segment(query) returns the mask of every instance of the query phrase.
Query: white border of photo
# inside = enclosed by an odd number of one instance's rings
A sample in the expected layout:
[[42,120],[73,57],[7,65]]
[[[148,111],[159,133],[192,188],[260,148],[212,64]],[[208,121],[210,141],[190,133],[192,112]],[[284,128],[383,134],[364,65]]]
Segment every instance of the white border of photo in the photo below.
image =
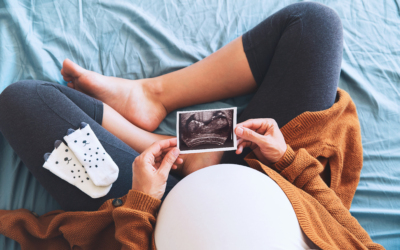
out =
[[[201,153],[208,152],[225,151],[229,151],[236,150],[237,148],[237,139],[234,130],[236,128],[237,120],[237,107],[233,107],[229,108],[212,109],[200,110],[182,111],[178,111],[177,114],[176,130],[177,134],[177,146],[181,151],[180,154]],[[208,111],[217,111],[220,110],[233,110],[232,125],[232,133],[233,147],[227,147],[213,148],[203,149],[185,150],[181,150],[180,146],[180,133],[179,128],[180,120],[180,114],[185,113],[201,112]]]

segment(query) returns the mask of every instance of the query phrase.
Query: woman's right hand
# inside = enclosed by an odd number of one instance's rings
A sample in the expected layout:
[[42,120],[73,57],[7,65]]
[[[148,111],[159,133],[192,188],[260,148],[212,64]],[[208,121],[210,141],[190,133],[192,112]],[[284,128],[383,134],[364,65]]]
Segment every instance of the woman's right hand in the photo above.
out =
[[135,158],[135,160],[132,165],[133,170],[132,185],[132,190],[135,190],[143,192],[157,199],[161,199],[166,189],[166,184],[170,170],[177,168],[176,164],[180,164],[184,161],[178,157],[180,152],[177,146],[177,138],[170,139],[158,141],[154,143],[146,150],[142,154]]
[[284,155],[287,149],[287,146],[284,138],[275,120],[265,118],[267,119],[251,119],[236,125],[235,132],[238,138],[238,147],[236,151],[236,155],[242,153],[244,147],[250,147],[253,151],[256,156],[263,164],[268,165],[275,163],[281,159]]

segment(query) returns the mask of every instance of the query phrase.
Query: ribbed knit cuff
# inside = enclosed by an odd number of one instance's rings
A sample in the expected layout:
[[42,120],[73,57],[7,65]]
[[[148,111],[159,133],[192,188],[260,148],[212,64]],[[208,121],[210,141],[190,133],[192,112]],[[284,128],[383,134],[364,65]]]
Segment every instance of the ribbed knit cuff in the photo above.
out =
[[152,197],[142,192],[134,190],[130,190],[127,195],[126,197],[127,197],[122,207],[141,211],[150,213],[154,215],[155,215],[160,207],[161,203],[161,200]]
[[295,155],[296,155],[292,148],[288,145],[287,144],[287,149],[283,157],[277,162],[271,165],[271,169],[272,168],[276,169],[279,173],[289,166],[295,159]]

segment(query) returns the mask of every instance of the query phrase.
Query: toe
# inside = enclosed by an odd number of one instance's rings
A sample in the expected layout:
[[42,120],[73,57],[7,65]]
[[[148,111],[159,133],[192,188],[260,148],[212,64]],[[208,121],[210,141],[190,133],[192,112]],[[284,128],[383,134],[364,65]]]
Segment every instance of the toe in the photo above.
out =
[[74,78],[66,76],[63,76],[64,81],[68,82],[72,82]]
[[64,73],[63,76],[73,77],[77,77],[78,78],[84,73],[85,69],[84,69],[75,63],[68,59],[65,59],[63,63],[63,67],[62,72]]

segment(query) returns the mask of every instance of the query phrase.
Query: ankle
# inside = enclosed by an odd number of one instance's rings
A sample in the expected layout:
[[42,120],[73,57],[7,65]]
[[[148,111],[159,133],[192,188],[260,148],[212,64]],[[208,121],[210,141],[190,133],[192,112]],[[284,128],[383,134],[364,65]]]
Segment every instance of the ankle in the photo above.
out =
[[168,113],[169,113],[173,110],[168,109],[164,102],[165,98],[165,86],[161,75],[158,77],[145,79],[141,80],[141,83],[143,87],[144,94],[151,99],[154,100],[160,101]]
[[163,85],[161,77],[157,77],[153,78],[149,78],[140,80],[142,82],[143,90],[148,94],[155,97],[158,97],[162,96],[163,92]]

